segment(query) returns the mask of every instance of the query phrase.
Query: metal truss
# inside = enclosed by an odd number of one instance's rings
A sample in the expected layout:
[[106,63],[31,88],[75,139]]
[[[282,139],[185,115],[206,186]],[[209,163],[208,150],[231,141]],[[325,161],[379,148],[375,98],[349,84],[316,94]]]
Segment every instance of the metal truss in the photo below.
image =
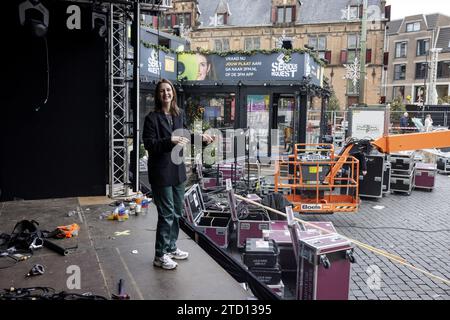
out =
[[[108,30],[108,60],[109,106],[109,194],[110,198],[129,196],[130,185],[130,152],[132,140],[135,149],[136,163],[138,163],[139,145],[138,127],[139,107],[139,55],[134,54],[134,59],[129,57],[128,27],[135,19],[133,30],[136,34],[134,46],[134,51],[139,49],[139,28],[140,9],[144,12],[150,12],[165,11],[173,5],[171,0],[105,0],[100,2],[107,5],[109,9]],[[130,122],[130,83],[134,80],[134,92],[131,100],[135,100],[134,104],[134,119]],[[139,170],[134,168],[135,175],[133,188],[137,190]],[[132,63],[136,64],[131,68]]]
[[113,198],[121,196],[128,196],[129,167],[129,145],[128,141],[129,133],[129,81],[127,73],[128,69],[128,40],[127,35],[129,15],[128,13],[129,7],[125,4],[119,4],[109,3],[109,36],[108,40],[109,72],[109,165],[109,196]]

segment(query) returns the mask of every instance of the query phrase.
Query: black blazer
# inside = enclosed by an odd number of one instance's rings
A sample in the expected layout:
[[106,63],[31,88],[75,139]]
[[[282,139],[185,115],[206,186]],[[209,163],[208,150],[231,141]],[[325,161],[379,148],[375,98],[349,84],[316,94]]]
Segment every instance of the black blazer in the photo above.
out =
[[175,145],[171,141],[172,132],[177,129],[187,129],[186,121],[184,111],[180,109],[180,116],[173,116],[173,126],[171,127],[164,112],[150,112],[145,118],[143,134],[143,142],[149,154],[148,165],[148,173],[149,181],[152,186],[175,186],[187,180],[184,161],[180,164],[174,164],[171,160],[171,152]]

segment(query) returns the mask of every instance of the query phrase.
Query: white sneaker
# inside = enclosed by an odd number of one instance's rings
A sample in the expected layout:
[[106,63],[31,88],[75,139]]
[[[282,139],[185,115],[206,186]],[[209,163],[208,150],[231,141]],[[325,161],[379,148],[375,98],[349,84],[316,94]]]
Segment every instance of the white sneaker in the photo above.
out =
[[172,259],[168,254],[166,254],[161,257],[155,257],[154,262],[153,260],[153,265],[168,270],[174,269],[176,268],[178,264],[174,261]]
[[188,252],[185,252],[177,248],[174,252],[168,253],[167,254],[170,258],[174,259],[181,260],[187,259],[189,255]]

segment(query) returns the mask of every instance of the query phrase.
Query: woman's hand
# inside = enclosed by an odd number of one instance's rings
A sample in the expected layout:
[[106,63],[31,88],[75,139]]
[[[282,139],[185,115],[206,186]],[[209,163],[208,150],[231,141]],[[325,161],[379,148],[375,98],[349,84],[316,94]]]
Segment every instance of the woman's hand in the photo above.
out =
[[172,143],[183,146],[189,143],[190,141],[190,140],[182,136],[172,136],[171,139]]
[[211,136],[207,134],[202,134],[202,141],[207,142],[208,144],[213,142],[214,141],[214,137]]

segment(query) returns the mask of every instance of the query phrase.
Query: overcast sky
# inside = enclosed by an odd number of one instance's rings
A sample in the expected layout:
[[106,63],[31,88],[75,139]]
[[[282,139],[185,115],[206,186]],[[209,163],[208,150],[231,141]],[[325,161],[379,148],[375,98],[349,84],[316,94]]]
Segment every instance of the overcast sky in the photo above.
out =
[[439,13],[444,14],[450,16],[450,0],[387,0],[387,4],[392,6],[391,13],[391,20],[395,20],[403,18],[403,17],[418,14],[422,14]]

